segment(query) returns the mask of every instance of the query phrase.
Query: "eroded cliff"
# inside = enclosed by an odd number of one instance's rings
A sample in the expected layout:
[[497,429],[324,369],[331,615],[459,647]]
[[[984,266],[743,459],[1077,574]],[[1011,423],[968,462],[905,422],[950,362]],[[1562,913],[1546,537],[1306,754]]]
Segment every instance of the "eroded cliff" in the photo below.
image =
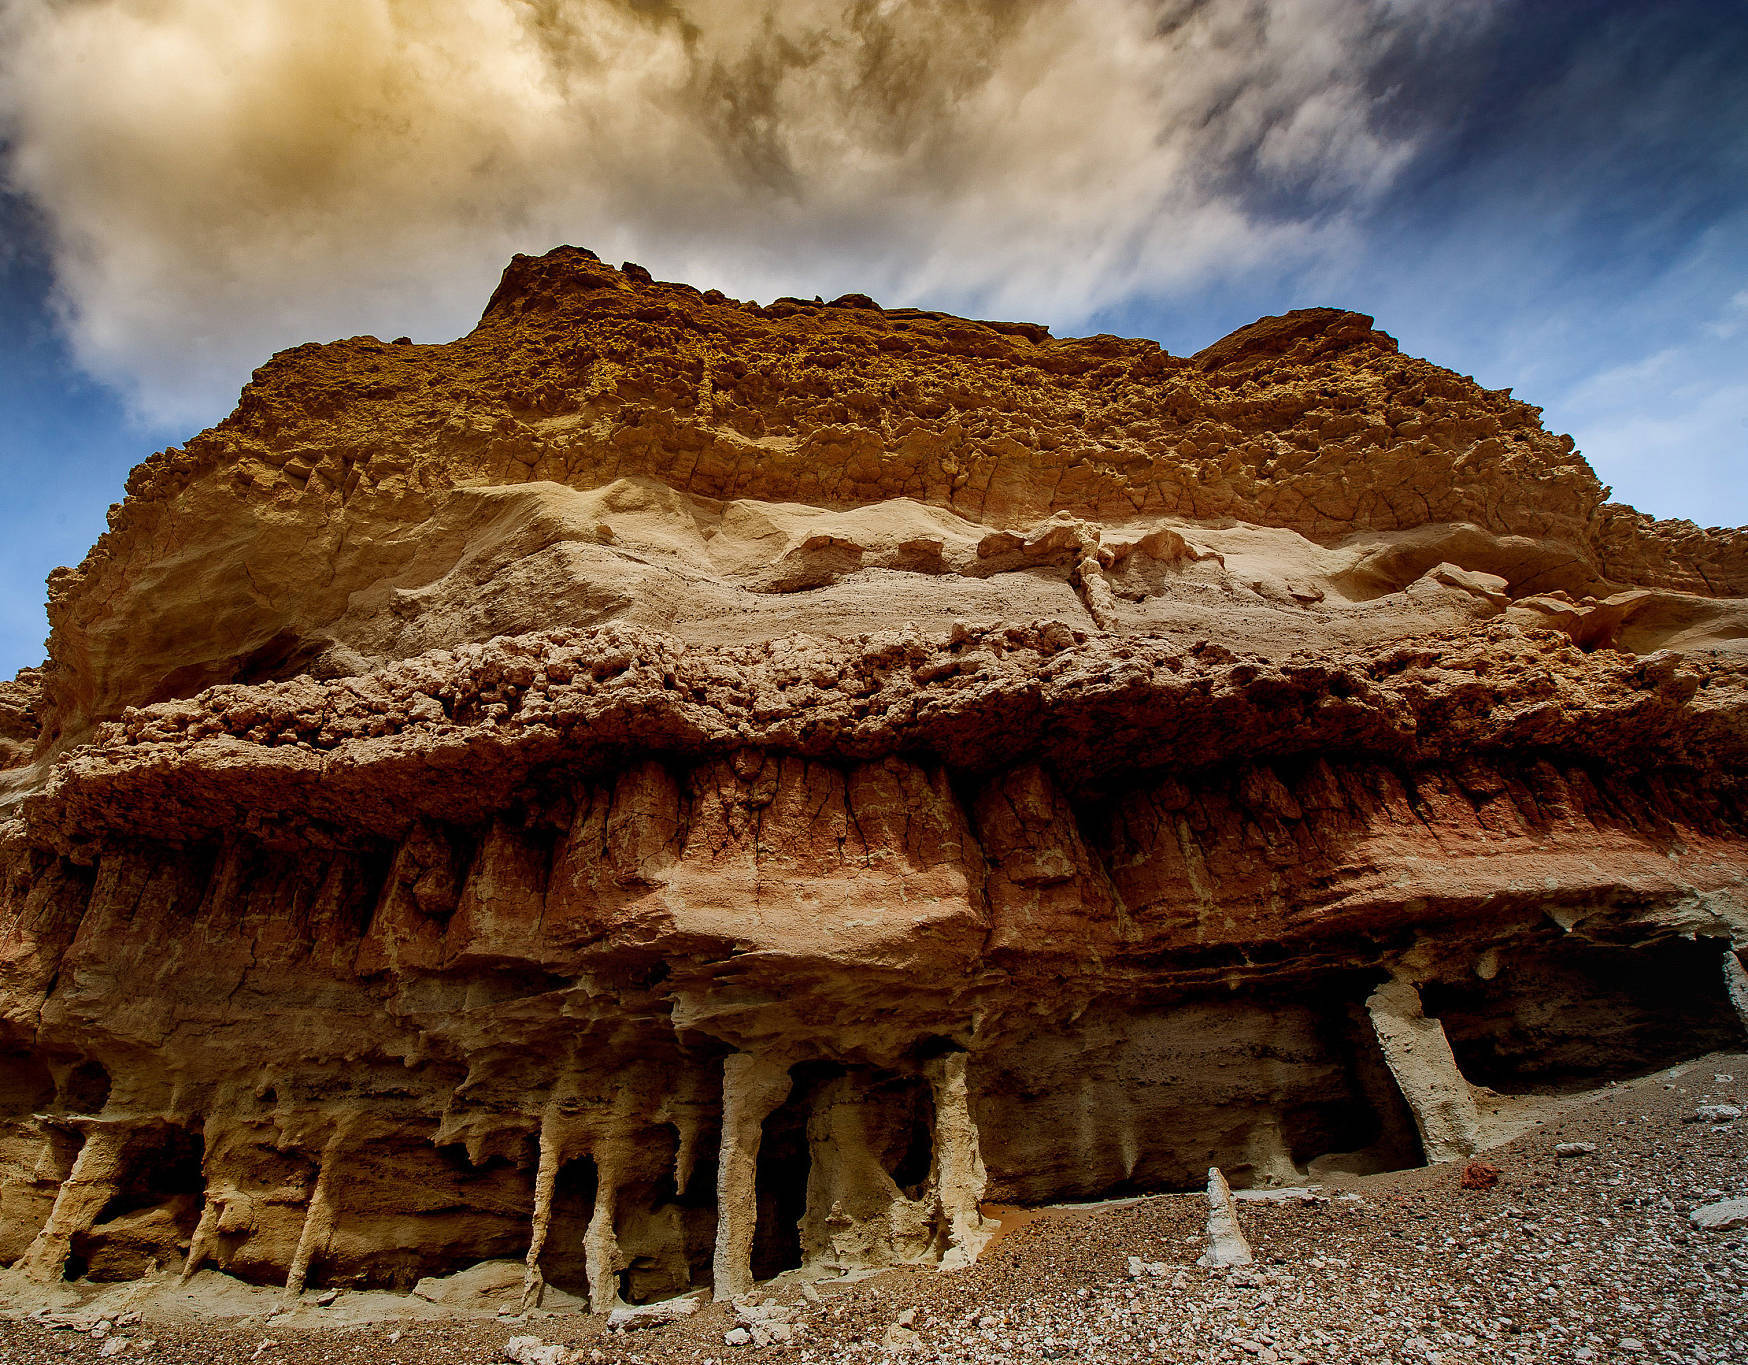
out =
[[565,250],[513,263],[476,331],[445,347],[357,339],[276,356],[224,424],[141,465],[86,564],[52,579],[50,660],[0,693],[0,1258],[41,1279],[215,1269],[263,1283],[398,1285],[493,1258],[524,1260],[531,1300],[550,1283],[603,1307],[707,1286],[731,1295],[772,1274],[975,1257],[989,1200],[1032,1203],[1192,1185],[1214,1164],[1249,1185],[1461,1156],[1507,1132],[1526,1096],[1632,1074],[1743,1039],[1748,987],[1736,950],[1748,941],[1747,541],[1619,509],[1533,407],[1407,356],[1361,315],[1318,309],[1261,321],[1185,360],[1147,343],[879,308],[864,298],[751,306]]

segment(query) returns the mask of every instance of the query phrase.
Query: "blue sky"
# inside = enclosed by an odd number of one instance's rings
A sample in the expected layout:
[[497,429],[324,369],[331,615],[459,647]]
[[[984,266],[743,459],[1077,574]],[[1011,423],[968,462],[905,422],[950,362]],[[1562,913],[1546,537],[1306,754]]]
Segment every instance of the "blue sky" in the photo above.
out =
[[666,6],[587,0],[557,7],[564,24],[534,31],[514,0],[481,0],[472,29],[408,32],[375,0],[274,8],[262,0],[98,0],[73,8],[16,0],[0,27],[0,115],[7,193],[0,206],[0,464],[8,496],[0,556],[0,671],[42,659],[44,575],[83,556],[133,463],[224,416],[249,371],[280,347],[362,332],[438,340],[467,330],[508,255],[570,241],[741,296],[864,290],[882,299],[1148,336],[1186,353],[1263,314],[1323,302],[1370,312],[1410,350],[1544,406],[1549,427],[1569,432],[1616,496],[1655,514],[1731,526],[1748,521],[1748,3],[1484,0],[1093,0],[997,22],[968,0],[846,11],[839,0],[728,3],[686,29]]

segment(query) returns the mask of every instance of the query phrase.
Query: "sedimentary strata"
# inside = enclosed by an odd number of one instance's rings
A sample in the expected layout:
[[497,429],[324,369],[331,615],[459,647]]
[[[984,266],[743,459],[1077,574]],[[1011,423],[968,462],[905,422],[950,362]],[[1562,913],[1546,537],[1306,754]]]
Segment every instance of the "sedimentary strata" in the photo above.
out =
[[494,1258],[522,1260],[529,1302],[556,1286],[603,1308],[709,1287],[730,1296],[783,1271],[971,1261],[989,1234],[987,1207],[1201,1186],[1214,1165],[1242,1187],[1465,1156],[1508,1132],[1527,1096],[1611,1080],[1742,1041],[1748,916],[1748,550],[1740,534],[1655,523],[1617,506],[1533,407],[1411,358],[1360,315],[1317,309],[1257,323],[1187,359],[1145,343],[879,308],[864,298],[748,305],[565,250],[513,263],[476,331],[444,347],[357,339],[275,356],[224,424],[141,465],[87,562],[52,579],[49,660],[0,691],[0,1258],[41,1279],[218,1271],[282,1286],[401,1285]]

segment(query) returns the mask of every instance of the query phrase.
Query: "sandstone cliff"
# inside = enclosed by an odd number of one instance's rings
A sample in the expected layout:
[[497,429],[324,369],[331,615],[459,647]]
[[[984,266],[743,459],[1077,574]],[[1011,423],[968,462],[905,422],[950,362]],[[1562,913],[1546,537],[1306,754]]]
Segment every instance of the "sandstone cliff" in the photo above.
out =
[[0,1258],[42,1278],[214,1267],[261,1283],[395,1285],[498,1257],[602,1307],[709,1286],[730,1295],[779,1272],[975,1257],[988,1200],[1037,1202],[1197,1184],[1212,1164],[1250,1185],[1462,1155],[1508,1131],[1524,1096],[1618,1077],[1742,1040],[1748,927],[1748,539],[1620,509],[1533,407],[1408,356],[1361,315],[1316,309],[1261,321],[1185,360],[1146,343],[879,308],[863,297],[748,305],[565,250],[513,262],[476,331],[444,347],[357,339],[275,356],[220,426],[141,465],[85,564],[52,578],[50,660],[0,693]]

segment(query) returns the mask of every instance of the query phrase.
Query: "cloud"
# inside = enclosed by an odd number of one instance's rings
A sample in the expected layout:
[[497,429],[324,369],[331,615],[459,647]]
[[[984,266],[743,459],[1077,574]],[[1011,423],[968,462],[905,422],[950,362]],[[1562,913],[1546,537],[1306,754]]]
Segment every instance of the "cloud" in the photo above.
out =
[[1384,190],[1415,149],[1414,128],[1389,126],[1382,72],[1408,45],[1429,52],[1452,27],[1485,22],[1490,5],[1419,0],[353,0],[11,0],[0,23],[0,100],[8,185],[41,215],[74,354],[158,419],[208,420],[267,353],[300,340],[367,331],[441,338],[467,328],[508,255],[569,241],[744,296],[862,290],[883,297],[1072,323],[1137,294],[1158,297],[1264,261],[1312,259],[1342,238],[1343,215]]

